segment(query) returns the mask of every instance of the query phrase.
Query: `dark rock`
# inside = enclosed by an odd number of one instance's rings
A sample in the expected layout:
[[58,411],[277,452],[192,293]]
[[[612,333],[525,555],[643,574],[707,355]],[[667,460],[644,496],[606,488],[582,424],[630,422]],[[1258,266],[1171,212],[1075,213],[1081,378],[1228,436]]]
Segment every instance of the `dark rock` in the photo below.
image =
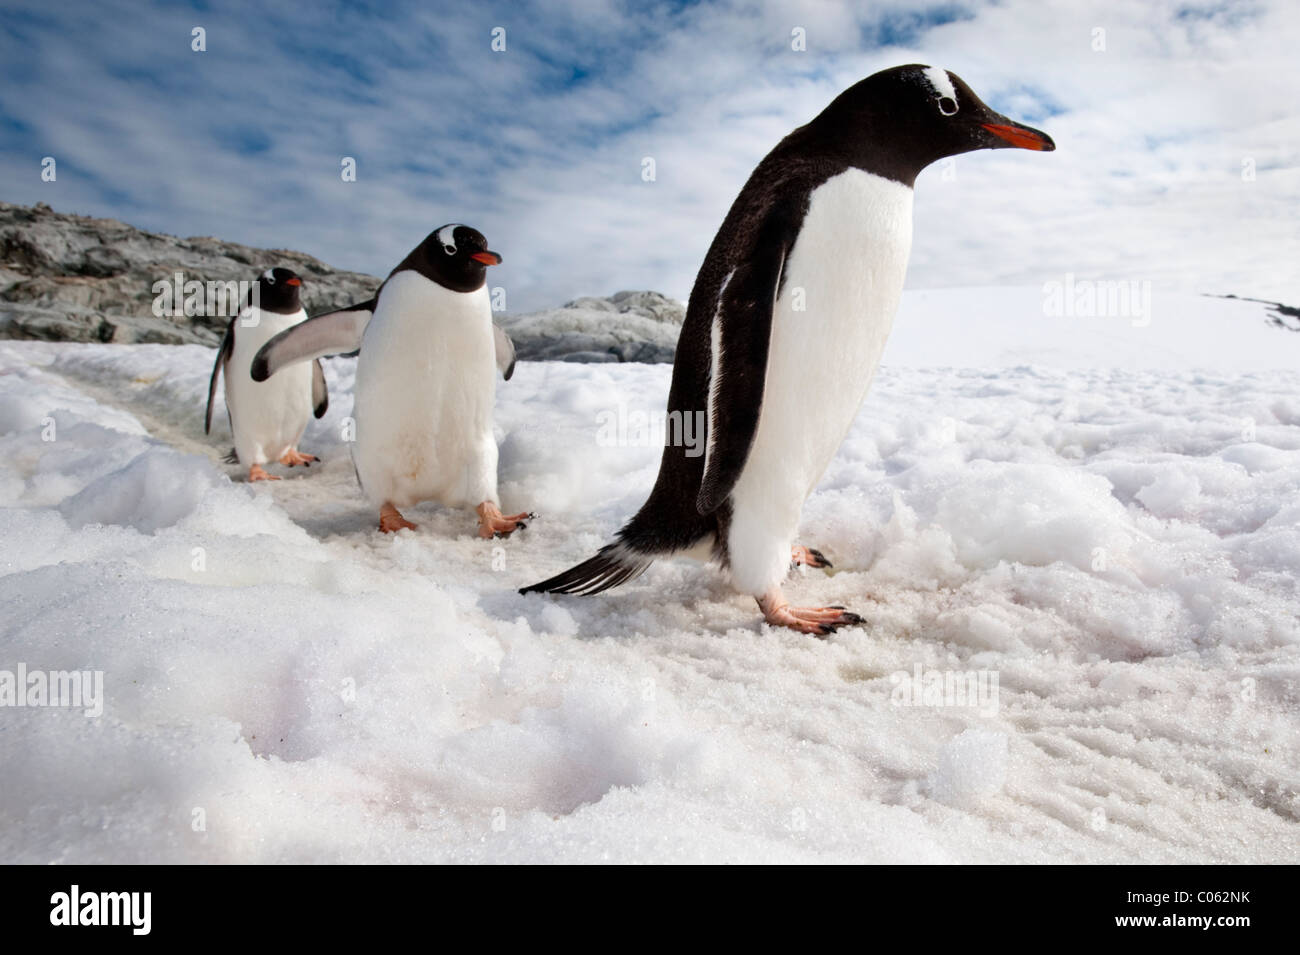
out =
[[336,270],[303,253],[257,249],[208,237],[185,239],[140,230],[119,221],[58,213],[42,203],[30,208],[0,202],[0,298],[6,319],[0,323],[0,337],[54,340],[217,344],[229,315],[167,316],[154,314],[155,282],[172,280],[178,270],[187,281],[254,281],[260,271],[275,264],[291,268],[304,278],[304,303],[310,313],[370,298],[381,280],[363,274]]
[[[179,271],[185,281],[254,281],[261,270],[276,265],[291,268],[304,278],[303,301],[310,315],[369,299],[381,282],[376,277],[336,269],[300,252],[253,248],[207,236],[181,238],[140,230],[122,222],[56,212],[42,202],[31,208],[0,202],[0,338],[87,342],[194,344],[217,345],[230,315],[156,315],[154,283],[172,282]],[[561,360],[587,362],[671,362],[684,316],[683,303],[653,291],[621,291],[609,297],[581,297],[558,309],[496,319],[513,337],[520,360]]]

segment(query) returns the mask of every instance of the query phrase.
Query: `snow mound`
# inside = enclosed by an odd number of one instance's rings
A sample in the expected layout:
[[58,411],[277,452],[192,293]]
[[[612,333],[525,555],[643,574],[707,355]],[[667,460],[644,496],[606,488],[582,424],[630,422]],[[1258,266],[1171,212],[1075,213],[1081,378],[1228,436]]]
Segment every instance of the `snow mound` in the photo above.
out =
[[1008,757],[1008,738],[1005,733],[968,728],[940,748],[938,759],[938,767],[927,783],[936,799],[951,805],[971,805],[1000,791],[1005,783]]
[[92,523],[131,526],[144,533],[152,533],[161,527],[172,526],[196,510],[216,479],[208,462],[196,457],[184,457],[167,450],[152,449],[142,453],[122,468],[101,477],[60,504],[59,510],[75,530]]

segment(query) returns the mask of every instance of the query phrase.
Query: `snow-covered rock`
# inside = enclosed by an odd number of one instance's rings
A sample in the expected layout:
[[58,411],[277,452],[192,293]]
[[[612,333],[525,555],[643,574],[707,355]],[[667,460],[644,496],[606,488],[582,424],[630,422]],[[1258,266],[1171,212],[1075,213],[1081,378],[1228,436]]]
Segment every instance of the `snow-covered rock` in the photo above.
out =
[[514,340],[519,357],[525,360],[558,360],[584,362],[628,362],[655,363],[672,361],[685,312],[683,303],[653,291],[623,291],[606,298],[588,296],[576,299],[559,308],[498,319]]

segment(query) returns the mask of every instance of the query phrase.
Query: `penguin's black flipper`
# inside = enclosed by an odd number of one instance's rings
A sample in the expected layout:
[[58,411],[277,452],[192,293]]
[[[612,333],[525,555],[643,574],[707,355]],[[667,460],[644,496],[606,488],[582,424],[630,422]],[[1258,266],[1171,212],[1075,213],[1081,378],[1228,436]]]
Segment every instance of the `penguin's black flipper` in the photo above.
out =
[[217,383],[223,367],[230,357],[233,351],[234,341],[234,326],[235,320],[233,317],[228,324],[216,356],[210,380],[205,417],[205,434],[210,433],[210,428]]
[[314,416],[318,419],[326,413],[329,404],[327,387],[320,359],[315,359],[313,363],[312,380],[312,396]]
[[377,304],[377,297],[368,301],[312,317],[274,336],[255,355],[250,367],[250,374],[254,381],[264,381],[281,368],[287,365],[319,358],[356,352],[360,347],[362,337]]
[[587,595],[595,594],[622,584],[642,574],[654,560],[652,556],[637,553],[619,542],[604,547],[593,557],[545,581],[520,589],[519,593],[542,592]]
[[775,207],[766,219],[748,258],[737,266],[721,289],[711,334],[713,343],[708,396],[708,441],[704,474],[695,506],[701,515],[712,514],[728,498],[744,467],[755,434],[762,405],[775,303],[779,295],[785,260],[798,230],[793,205]]

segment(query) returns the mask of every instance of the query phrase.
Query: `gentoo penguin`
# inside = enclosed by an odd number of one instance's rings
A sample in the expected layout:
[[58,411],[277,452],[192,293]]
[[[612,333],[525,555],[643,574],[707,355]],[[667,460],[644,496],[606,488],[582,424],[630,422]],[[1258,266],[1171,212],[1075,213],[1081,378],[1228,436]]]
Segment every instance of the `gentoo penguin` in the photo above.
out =
[[862,619],[841,607],[793,608],[781,588],[792,561],[824,564],[818,553],[792,546],[803,502],[818,482],[849,429],[877,367],[899,302],[910,248],[914,178],[924,167],[943,157],[986,148],[1055,149],[1049,136],[993,112],[954,74],[932,66],[906,65],[874,74],[841,93],[817,118],[787,136],[760,163],[735,201],[716,236],[695,281],[678,345],[668,401],[669,415],[705,412],[707,438],[703,456],[682,446],[666,446],[655,486],[643,507],[594,558],[523,591],[594,594],[641,574],[656,557],[676,554],[713,556],[727,569],[735,588],[756,598],[766,622],[821,636]]
[[316,317],[273,338],[255,356],[250,374],[259,381],[294,370],[285,367],[323,356],[361,351],[356,372],[354,411],[356,429],[354,464],[364,492],[380,510],[380,530],[387,532],[416,527],[397,510],[426,499],[449,505],[476,507],[480,537],[504,536],[523,526],[529,514],[502,515],[497,494],[497,448],[492,426],[495,389],[494,362],[508,380],[514,369],[514,349],[507,335],[492,322],[485,268],[503,261],[476,229],[451,223],[432,232],[390,274],[372,300]]
[[297,368],[270,383],[250,378],[249,367],[257,351],[276,335],[308,319],[300,301],[301,279],[291,270],[277,267],[263,271],[244,308],[228,325],[217,354],[210,380],[204,431],[209,434],[218,379],[225,372],[225,398],[238,461],[249,467],[249,481],[280,480],[264,471],[263,465],[273,460],[290,467],[301,464],[307,466],[318,458],[297,449],[312,412],[319,419],[329,407],[326,383],[319,362]]

